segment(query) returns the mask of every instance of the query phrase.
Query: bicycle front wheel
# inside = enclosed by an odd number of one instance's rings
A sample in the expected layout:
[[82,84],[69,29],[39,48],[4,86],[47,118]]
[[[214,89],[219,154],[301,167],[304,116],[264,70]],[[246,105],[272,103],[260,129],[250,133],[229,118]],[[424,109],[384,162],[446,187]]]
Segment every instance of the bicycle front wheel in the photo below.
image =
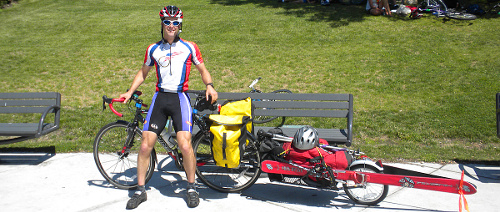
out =
[[260,164],[261,162],[258,150],[253,140],[249,138],[249,142],[245,149],[239,168],[228,168],[217,166],[214,161],[211,149],[211,142],[204,133],[199,132],[195,137],[194,148],[197,161],[197,168],[196,173],[198,177],[204,184],[213,189],[222,192],[230,193],[231,192],[238,192],[248,188],[256,182],[261,173]]
[[[375,205],[384,200],[388,193],[388,185],[369,183],[358,184],[353,181],[347,181],[343,186],[344,190],[348,197],[356,203],[366,205]],[[377,169],[371,166],[358,165],[351,168],[350,170],[361,172],[378,173]]]
[[[137,187],[137,159],[141,142],[141,132],[139,128],[134,129],[130,127],[130,123],[123,121],[117,121],[104,126],[98,133],[94,141],[93,152],[95,162],[99,171],[106,180],[113,185],[121,189],[131,189]],[[146,175],[146,183],[150,180],[154,171],[156,154],[154,148],[150,155],[149,166]]]
[[[284,123],[286,118],[285,117],[271,116],[255,116],[253,122],[256,124],[261,124],[265,123],[270,122],[278,118],[280,118],[278,127],[281,127]],[[293,93],[289,90],[285,89],[282,89],[274,91],[271,93]],[[276,101],[274,100],[270,100],[265,99],[261,100],[256,100],[259,101]]]

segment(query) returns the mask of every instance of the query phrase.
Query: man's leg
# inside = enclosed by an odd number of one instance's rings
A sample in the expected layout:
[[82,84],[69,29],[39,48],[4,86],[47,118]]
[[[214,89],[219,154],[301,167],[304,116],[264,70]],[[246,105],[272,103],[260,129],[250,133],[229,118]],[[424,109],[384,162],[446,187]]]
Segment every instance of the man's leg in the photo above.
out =
[[380,4],[379,5],[380,9],[386,14],[384,15],[390,15],[392,14],[391,11],[390,7],[388,2],[390,1],[387,0],[381,0]]
[[188,207],[194,207],[198,206],[199,202],[199,196],[194,184],[195,182],[196,162],[196,158],[195,158],[191,140],[192,136],[190,132],[186,131],[180,131],[176,133],[179,149],[181,150],[183,158],[183,163],[186,174],[188,184],[187,191],[187,199]]
[[149,131],[143,131],[141,144],[138,157],[137,171],[138,185],[140,186],[144,186],[145,184],[146,173],[149,166],[149,164],[151,152],[156,142],[157,137],[156,133]]
[[156,141],[157,137],[156,133],[148,131],[144,131],[142,137],[141,144],[138,157],[137,170],[138,188],[132,197],[127,203],[127,209],[133,209],[143,202],[147,200],[147,195],[145,189],[145,180],[147,171],[149,166],[150,156],[152,150]]

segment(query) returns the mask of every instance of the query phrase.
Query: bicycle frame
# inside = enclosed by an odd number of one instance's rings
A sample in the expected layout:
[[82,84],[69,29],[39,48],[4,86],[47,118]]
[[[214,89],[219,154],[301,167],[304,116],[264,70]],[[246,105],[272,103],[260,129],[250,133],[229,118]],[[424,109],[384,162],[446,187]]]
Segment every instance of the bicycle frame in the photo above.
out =
[[[437,17],[444,17],[444,16],[452,19],[465,20],[473,20],[477,18],[475,15],[466,13],[464,12],[459,12],[452,9],[449,10],[446,4],[441,0],[424,0],[421,4],[417,10],[417,11],[424,12],[431,12]],[[415,16],[413,11],[411,16]]]
[[[445,16],[445,14],[448,10],[448,9],[445,3],[441,0],[425,0],[420,4],[426,6],[423,8],[419,8],[423,11],[427,12],[431,12],[438,17]],[[442,6],[442,10],[441,8]]]
[[[130,121],[119,120],[105,125],[98,133],[94,142],[94,159],[99,170],[106,180],[117,187],[123,189],[130,189],[137,186],[137,175],[135,167],[138,165],[136,159],[140,149],[140,138],[143,132],[140,125],[145,123],[144,114],[147,114],[148,110],[142,108],[147,107],[139,97],[142,92],[136,91],[131,97],[129,107],[131,111],[135,109],[134,118]],[[197,92],[198,97],[195,105],[193,109],[193,122],[201,129],[199,133],[207,132],[208,127],[205,119],[206,115],[197,112],[208,108],[213,110],[217,108],[214,104],[210,105],[206,100],[202,101],[205,95]],[[162,136],[163,132],[158,136],[158,142],[167,152],[172,158],[176,166],[180,170],[184,170],[182,156],[176,145],[168,144],[170,137]],[[158,160],[155,148],[153,148],[150,154],[150,164],[147,170],[146,177],[146,182],[150,179]],[[124,102],[125,98],[113,99],[103,96],[103,111],[106,107],[105,104],[108,103],[111,111],[119,117],[124,116],[113,108],[113,103],[118,102]],[[169,134],[172,128],[169,123]]]
[[[209,133],[209,128],[206,123],[206,115],[198,113],[206,109],[215,110],[217,109],[216,103],[209,105],[206,103],[209,101],[201,102],[204,98],[205,92],[198,92],[188,91],[188,93],[195,93],[198,97],[195,103],[195,108],[193,108],[193,122],[200,128],[200,132]],[[143,107],[147,107],[139,97],[143,93],[139,91],[136,91],[131,98],[131,100],[135,101],[135,113],[134,118],[130,124],[132,129],[139,129],[142,133],[142,130],[138,128],[140,123],[144,124],[145,120],[142,114],[147,114],[147,110],[142,109]],[[171,148],[167,145],[166,140],[162,135],[158,135],[158,141],[162,146],[174,160],[178,160],[180,155],[179,156],[175,150]],[[114,109],[113,104],[115,102],[124,102],[125,98],[117,99],[113,99],[107,98],[104,94],[103,99],[103,110],[106,108],[104,103],[108,103],[111,110],[118,116],[123,117],[123,115]],[[134,132],[129,130],[127,140],[122,150],[121,154],[125,155],[126,152],[134,145],[132,141],[134,140]],[[172,131],[171,120],[168,120],[167,123],[168,128],[167,132],[169,136]],[[182,166],[182,163],[178,164]]]

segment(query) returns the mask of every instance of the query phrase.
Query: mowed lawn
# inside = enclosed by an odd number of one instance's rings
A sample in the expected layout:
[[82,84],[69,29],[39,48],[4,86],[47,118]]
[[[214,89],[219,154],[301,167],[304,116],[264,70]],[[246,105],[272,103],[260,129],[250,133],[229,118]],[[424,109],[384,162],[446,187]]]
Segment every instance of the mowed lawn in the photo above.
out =
[[[495,94],[500,92],[500,33],[499,15],[487,15],[472,21],[462,21],[437,18],[429,14],[415,21],[404,17],[369,16],[364,11],[364,5],[344,5],[336,3],[326,7],[318,4],[283,3],[265,0],[173,0],[168,2],[152,0],[139,1],[127,0],[22,0],[17,4],[0,11],[0,92],[31,92],[54,91],[62,93],[62,106],[61,129],[39,139],[0,147],[36,147],[55,146],[57,152],[91,152],[94,137],[102,126],[119,118],[107,110],[102,110],[102,96],[116,97],[128,89],[135,74],[141,66],[147,46],[160,40],[160,24],[158,12],[166,3],[179,6],[184,13],[182,38],[196,42],[200,48],[206,65],[213,77],[217,90],[223,92],[246,92],[253,78],[264,77],[256,86],[265,92],[285,88],[297,93],[350,93],[354,95],[354,149],[360,149],[370,157],[390,161],[425,161],[429,162],[472,161],[500,161],[500,139],[496,137]],[[151,73],[141,88],[144,99],[149,101],[153,95],[156,76]],[[335,122],[311,121],[298,119],[295,124],[312,124],[317,127],[338,127]],[[190,89],[204,89],[197,71],[193,68],[190,79]],[[132,118],[125,104],[117,108],[127,115],[121,119],[128,120]],[[9,115],[0,115],[0,120],[16,119]]]

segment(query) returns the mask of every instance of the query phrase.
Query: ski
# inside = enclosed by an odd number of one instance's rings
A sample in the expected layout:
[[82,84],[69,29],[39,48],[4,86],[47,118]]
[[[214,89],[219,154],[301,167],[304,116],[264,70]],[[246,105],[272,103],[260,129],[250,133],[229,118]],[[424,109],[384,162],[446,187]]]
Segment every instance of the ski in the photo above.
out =
[[[427,177],[396,175],[376,173],[366,173],[358,172],[358,174],[365,175],[366,182],[370,183],[374,183],[388,185],[398,186],[410,188],[414,188],[428,190],[438,191],[443,192],[454,193],[459,194],[461,190],[465,195],[473,194],[477,192],[475,186],[468,182],[454,179]],[[354,179],[342,179],[345,180],[356,180]],[[352,175],[345,175],[347,176],[352,178]],[[460,188],[460,184],[462,181],[462,188]],[[334,172],[338,172],[338,170],[334,170]],[[338,179],[341,179],[339,174]],[[347,172],[353,172],[351,171],[344,171]]]
[[[377,173],[369,173],[346,170],[332,170],[335,178],[339,180],[348,180],[353,181],[359,184],[370,183],[389,185],[428,190],[460,194],[461,193],[467,195],[477,193],[476,187],[471,183],[464,181],[436,176],[428,177],[404,175],[400,175]],[[262,171],[268,173],[290,175],[299,176],[303,176],[307,174],[310,168],[298,165],[268,160],[262,161]]]

